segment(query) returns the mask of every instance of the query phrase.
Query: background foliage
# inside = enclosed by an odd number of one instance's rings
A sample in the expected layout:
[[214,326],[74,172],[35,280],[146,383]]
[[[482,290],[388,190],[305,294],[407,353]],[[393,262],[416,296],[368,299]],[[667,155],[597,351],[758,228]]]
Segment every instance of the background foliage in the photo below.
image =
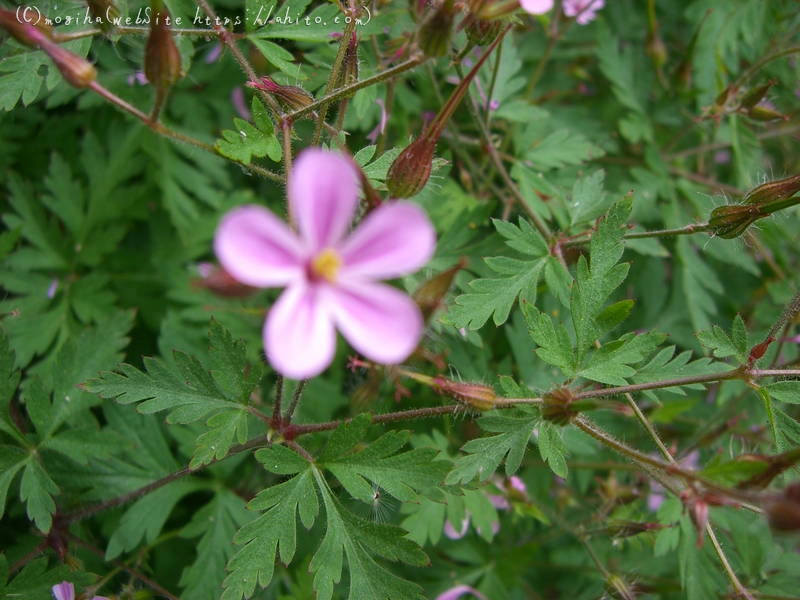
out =
[[[430,181],[414,199],[427,210],[439,233],[437,254],[424,271],[399,283],[432,312],[423,344],[404,368],[347,368],[352,351],[342,341],[333,368],[309,383],[282,382],[264,363],[259,331],[275,291],[246,294],[209,276],[213,232],[225,210],[253,201],[285,214],[283,176],[286,153],[319,143],[348,149],[382,198],[390,164],[431,119],[482,52],[457,29],[439,59],[417,52],[434,7],[419,13],[415,2],[372,2],[368,21],[343,29],[340,6],[326,1],[253,2],[169,0],[183,76],[170,90],[159,121],[144,123],[94,91],[71,88],[45,53],[5,38],[0,53],[0,165],[4,230],[0,237],[0,540],[0,598],[50,598],[50,587],[66,578],[85,590],[119,598],[433,598],[460,584],[493,599],[623,597],[628,598],[797,597],[797,538],[778,530],[797,529],[800,506],[794,482],[800,441],[797,322],[797,209],[782,210],[758,221],[739,237],[724,239],[706,226],[714,207],[741,204],[749,189],[796,173],[799,14],[792,0],[609,1],[592,23],[582,27],[559,12],[503,17],[512,27],[479,72],[439,140]],[[68,50],[92,60],[103,88],[145,113],[152,107],[155,86],[141,84],[147,25],[101,32],[79,21],[57,26]],[[211,10],[235,22],[233,44],[256,73],[324,98],[343,85],[365,84],[323,113],[321,103],[278,112],[263,95],[243,85],[250,79],[212,27],[191,22]],[[329,82],[352,30],[357,33],[358,71]],[[47,0],[36,6],[46,16],[84,15],[85,5]],[[273,15],[310,15],[311,22],[256,24],[254,15],[273,8]],[[119,12],[133,18],[147,5],[131,0]],[[456,25],[481,4],[456,5]],[[295,413],[282,419],[277,397]]]

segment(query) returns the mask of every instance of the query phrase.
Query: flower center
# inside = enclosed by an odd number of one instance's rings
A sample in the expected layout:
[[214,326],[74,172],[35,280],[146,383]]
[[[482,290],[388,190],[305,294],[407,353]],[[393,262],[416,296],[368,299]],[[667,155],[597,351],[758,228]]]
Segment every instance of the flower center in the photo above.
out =
[[341,258],[336,251],[329,248],[326,248],[317,255],[312,261],[310,267],[311,275],[312,279],[324,279],[331,283],[335,282],[337,276],[342,263]]

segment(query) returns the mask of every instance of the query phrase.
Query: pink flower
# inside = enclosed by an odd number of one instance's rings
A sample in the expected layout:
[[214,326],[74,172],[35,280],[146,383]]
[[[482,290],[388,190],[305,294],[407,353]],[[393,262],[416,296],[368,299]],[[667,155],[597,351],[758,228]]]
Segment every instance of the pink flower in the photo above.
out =
[[457,600],[466,594],[470,594],[480,600],[487,600],[486,596],[474,588],[466,585],[458,585],[444,592],[436,597],[436,600]]
[[423,320],[417,305],[405,293],[375,280],[394,278],[415,272],[430,259],[435,248],[435,232],[424,211],[412,202],[386,202],[373,211],[348,236],[347,231],[358,205],[359,177],[353,162],[343,156],[318,149],[308,149],[299,156],[288,179],[289,212],[299,231],[294,231],[266,209],[255,205],[242,206],[229,212],[219,225],[214,242],[215,252],[225,270],[242,283],[256,287],[287,287],[267,316],[263,332],[267,359],[276,370],[287,377],[303,379],[317,375],[329,365],[335,354],[337,328],[356,350],[372,361],[393,365],[405,360],[416,347],[422,334]]
[[[74,586],[71,582],[63,581],[50,589],[55,600],[75,600],[75,593]],[[91,600],[108,600],[108,598],[101,596],[94,596]]]
[[604,0],[563,0],[563,8],[564,14],[569,17],[576,17],[577,24],[585,25],[594,20],[597,11],[604,7]]
[[547,13],[553,8],[554,0],[520,0],[521,7],[528,13],[538,15]]

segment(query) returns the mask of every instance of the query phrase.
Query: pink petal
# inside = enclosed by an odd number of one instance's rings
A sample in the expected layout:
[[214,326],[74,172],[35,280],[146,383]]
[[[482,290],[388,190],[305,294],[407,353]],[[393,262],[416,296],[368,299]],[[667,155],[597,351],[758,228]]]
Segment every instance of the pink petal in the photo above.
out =
[[232,210],[224,217],[217,230],[214,242],[215,253],[225,270],[236,279],[251,286],[264,287],[282,286],[301,276],[304,268],[304,254],[301,241],[288,227],[267,209],[253,205],[246,205]]
[[486,596],[474,588],[466,585],[458,585],[444,592],[436,597],[436,600],[456,600],[469,593],[480,600],[487,600]]
[[342,155],[316,148],[310,148],[301,153],[295,162],[288,180],[288,194],[290,211],[299,229],[301,235],[313,251],[334,245],[343,237],[351,222],[358,203],[359,179],[356,169],[350,160]]
[[389,279],[414,272],[424,265],[434,253],[436,240],[435,231],[424,210],[414,203],[397,201],[383,204],[372,212],[367,217],[343,243],[340,250],[343,260],[342,277]]
[[460,539],[466,535],[470,520],[468,513],[463,519],[459,530],[456,530],[449,520],[445,521],[443,531],[446,537],[453,540]]
[[74,600],[75,596],[75,593],[73,584],[67,581],[64,581],[52,587],[51,591],[55,600]]
[[554,0],[520,0],[521,7],[527,12],[531,14],[543,14],[548,12],[553,8]]
[[410,297],[398,290],[384,284],[359,282],[341,282],[336,288],[330,288],[330,303],[332,315],[337,327],[352,346],[360,353],[369,359],[384,364],[395,364],[404,361],[417,346],[423,330],[423,320],[419,309]]
[[331,363],[335,352],[336,337],[332,318],[323,301],[322,294],[325,288],[319,285],[309,285],[304,282],[299,282],[287,288],[269,312],[264,328],[264,340],[267,357],[272,366],[281,374],[294,379],[306,379],[319,374]]

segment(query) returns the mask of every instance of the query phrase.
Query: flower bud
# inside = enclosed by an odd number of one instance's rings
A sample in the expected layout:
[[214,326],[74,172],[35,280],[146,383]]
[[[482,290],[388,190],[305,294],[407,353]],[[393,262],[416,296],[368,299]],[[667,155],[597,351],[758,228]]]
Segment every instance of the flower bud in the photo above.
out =
[[790,117],[766,105],[757,105],[742,111],[745,115],[754,120],[762,122],[766,122],[778,120],[789,120]]
[[743,205],[727,205],[715,208],[712,212],[708,224],[709,230],[712,234],[725,239],[733,239],[743,234],[749,226],[759,218],[759,212],[751,206]]
[[467,259],[462,257],[460,261],[454,266],[434,276],[421,284],[413,294],[413,298],[419,307],[423,315],[424,320],[427,322],[432,315],[443,303],[444,298],[448,292],[457,273],[467,265]]
[[425,17],[417,33],[417,44],[426,57],[437,57],[444,56],[449,50],[455,16],[455,12],[453,8],[453,0],[445,0]]
[[154,11],[150,24],[150,32],[145,49],[144,71],[147,78],[159,91],[164,92],[181,77],[181,55],[173,39],[170,24],[170,15],[166,8],[161,7]]
[[574,404],[575,399],[571,391],[567,388],[559,388],[547,394],[543,397],[542,414],[543,418],[556,424],[562,426],[567,424],[579,414],[575,409]]
[[767,83],[753,88],[743,95],[740,101],[740,107],[747,109],[755,106],[761,102],[765,97],[768,90],[777,82],[774,80],[769,80]]
[[393,162],[388,171],[386,182],[390,194],[395,198],[408,198],[414,196],[422,190],[430,177],[436,141],[427,134],[423,134],[403,150]]
[[120,11],[112,0],[87,0],[89,11],[93,20],[99,24],[101,29],[107,33],[111,31],[115,28],[114,21],[120,17]]
[[311,104],[314,100],[312,96],[302,88],[295,86],[286,86],[278,84],[269,77],[265,76],[256,81],[251,81],[246,84],[248,87],[266,92],[274,96],[288,108],[292,110],[299,110]]
[[760,204],[781,201],[789,198],[800,191],[800,175],[795,175],[783,179],[767,182],[756,187],[745,195],[744,202],[748,204]]
[[434,378],[434,389],[447,394],[451,396],[460,402],[480,411],[491,410],[495,406],[497,397],[496,393],[492,387],[484,384],[459,382],[441,378]]
[[47,41],[43,41],[41,45],[42,50],[52,59],[66,81],[71,85],[78,88],[85,88],[95,81],[97,73],[95,67],[85,59],[54,43]]
[[10,10],[0,9],[0,27],[4,29],[20,43],[26,46],[38,49],[42,40],[50,40],[52,37],[52,28],[42,21],[36,24],[25,22],[21,22],[17,17],[16,13]]

